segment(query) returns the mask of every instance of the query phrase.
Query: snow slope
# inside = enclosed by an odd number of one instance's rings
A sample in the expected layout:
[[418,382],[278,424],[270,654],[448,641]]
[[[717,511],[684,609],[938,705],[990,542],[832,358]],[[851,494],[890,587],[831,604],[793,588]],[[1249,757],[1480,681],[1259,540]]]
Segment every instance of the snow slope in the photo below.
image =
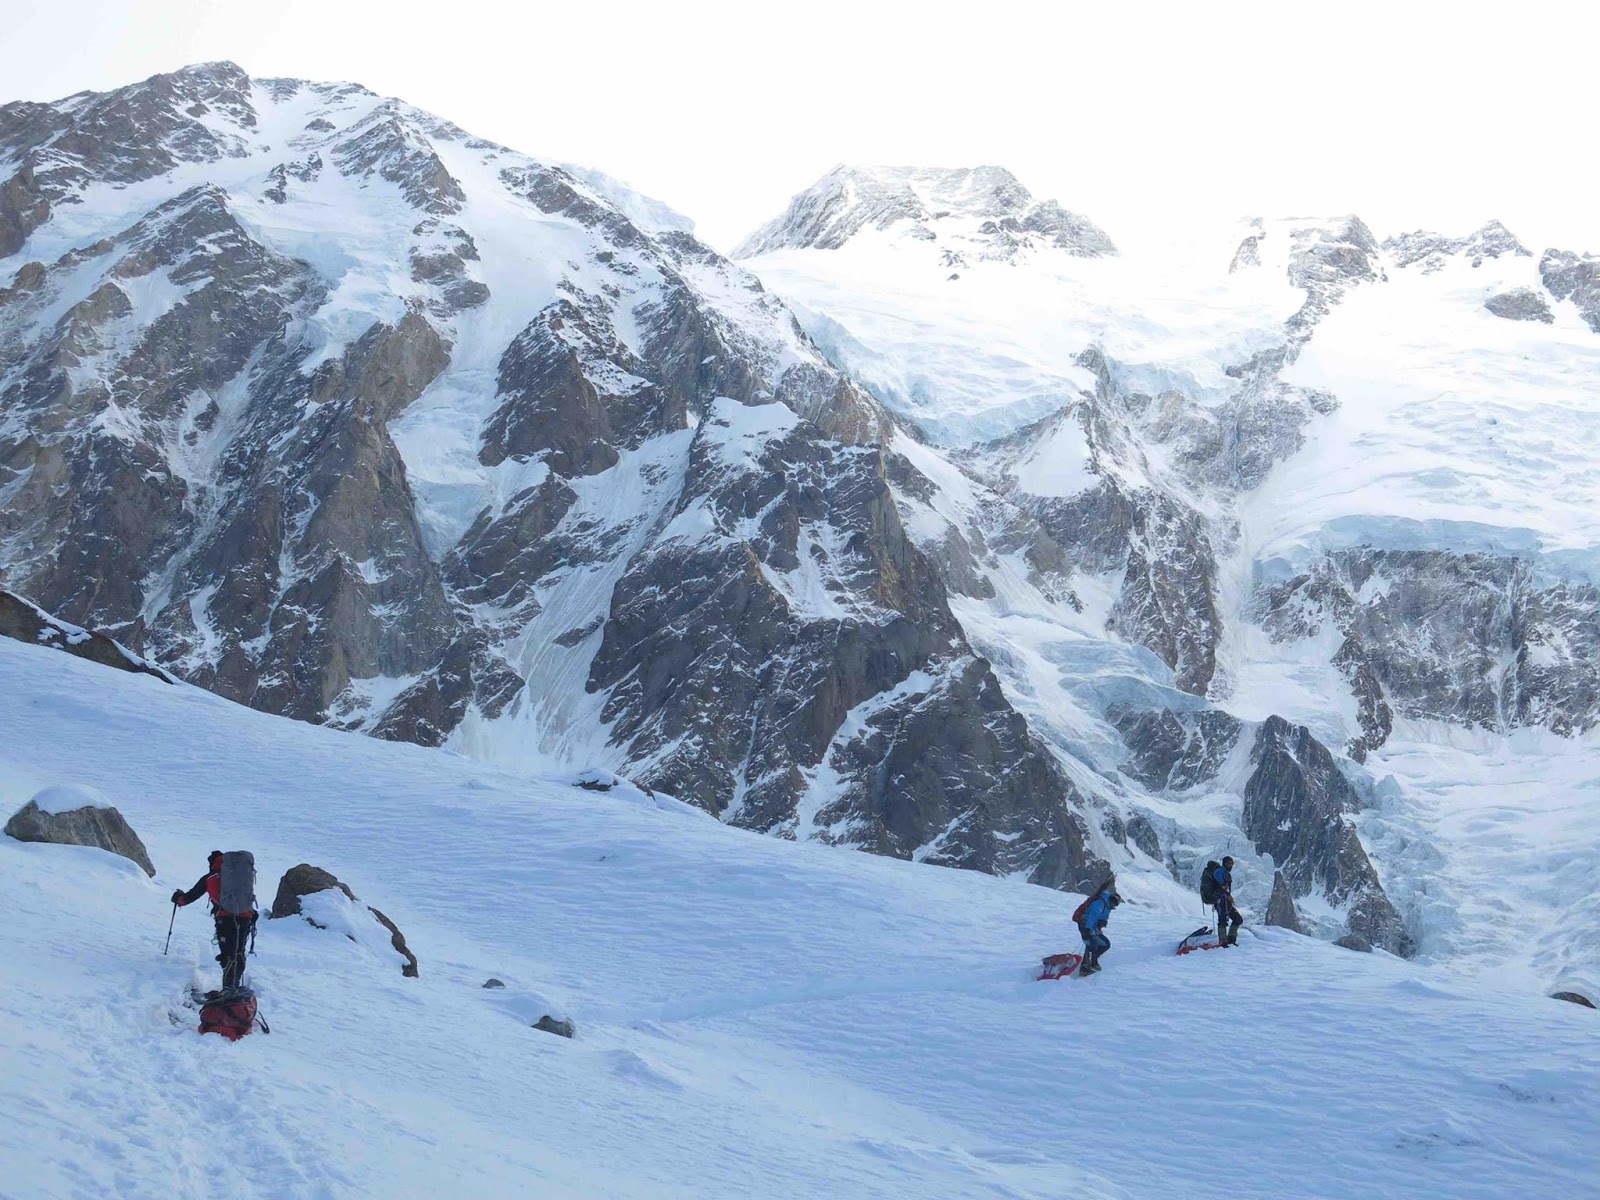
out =
[[[1006,880],[759,837],[625,786],[597,795],[562,777],[517,777],[445,752],[376,741],[262,715],[202,693],[0,640],[0,810],[10,812],[40,787],[67,782],[101,788],[141,834],[160,871],[154,880],[101,851],[0,841],[0,1192],[9,1197],[338,1197],[456,1195],[579,1197],[1346,1197],[1355,1183],[1375,1197],[1600,1196],[1600,1045],[1596,1013],[1385,955],[1362,956],[1272,929],[1246,934],[1237,953],[1175,957],[1169,950],[1198,920],[1157,910],[1130,878],[1104,974],[1091,981],[1035,984],[1028,968],[1042,953],[1069,947],[1072,897]],[[402,979],[393,960],[293,919],[264,923],[250,971],[274,1032],[234,1045],[192,1034],[177,1000],[191,979],[212,976],[203,914],[182,911],[170,958],[160,954],[168,889],[191,883],[211,846],[253,848],[267,896],[283,868],[307,860],[328,868],[395,919],[421,960],[421,979]],[[579,1029],[571,1042],[528,1029],[547,996]]]
[[1531,555],[1562,575],[1600,580],[1600,415],[1595,382],[1600,376],[1600,341],[1570,306],[1557,305],[1552,324],[1501,319],[1484,308],[1486,295],[1540,284],[1535,259],[1509,256],[1474,265],[1455,257],[1433,273],[1409,267],[1390,271],[1383,285],[1353,288],[1324,319],[1285,379],[1333,391],[1341,405],[1309,431],[1307,449],[1291,458],[1251,495],[1242,518],[1257,562],[1304,561],[1310,551],[1360,544]]

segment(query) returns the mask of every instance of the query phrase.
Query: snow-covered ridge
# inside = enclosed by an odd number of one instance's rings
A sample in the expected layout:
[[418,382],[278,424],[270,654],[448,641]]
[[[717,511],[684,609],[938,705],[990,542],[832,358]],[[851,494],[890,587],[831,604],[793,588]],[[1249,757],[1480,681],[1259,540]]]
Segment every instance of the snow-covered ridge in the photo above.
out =
[[894,234],[898,238],[935,243],[943,237],[949,246],[938,246],[951,266],[965,253],[986,258],[1009,258],[1028,245],[1046,246],[1085,258],[1117,253],[1109,238],[1086,218],[1066,211],[1053,200],[1037,201],[1009,171],[992,165],[972,168],[839,167],[793,199],[786,212],[754,233],[734,253],[740,259],[787,249],[837,250],[865,231]]

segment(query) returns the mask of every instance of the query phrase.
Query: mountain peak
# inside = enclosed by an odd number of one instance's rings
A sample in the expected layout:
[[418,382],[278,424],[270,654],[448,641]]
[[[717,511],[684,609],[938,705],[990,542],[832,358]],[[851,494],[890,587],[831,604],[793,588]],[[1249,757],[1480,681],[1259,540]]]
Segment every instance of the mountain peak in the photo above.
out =
[[1384,243],[1384,249],[1393,255],[1397,267],[1405,267],[1420,263],[1425,273],[1440,270],[1450,256],[1468,257],[1476,267],[1486,259],[1504,256],[1531,257],[1531,252],[1523,246],[1505,225],[1498,220],[1490,220],[1464,237],[1452,238],[1429,231],[1419,230],[1389,238]]
[[1053,200],[1037,201],[1010,171],[996,165],[950,168],[902,166],[840,166],[794,197],[784,213],[755,232],[735,251],[735,257],[750,257],[782,249],[838,249],[866,229],[887,230],[905,224],[908,236],[925,242],[938,239],[940,224],[980,235],[996,243],[997,257],[1007,257],[1032,236],[1071,253],[1087,257],[1116,253],[1111,240],[1088,219],[1067,211]]

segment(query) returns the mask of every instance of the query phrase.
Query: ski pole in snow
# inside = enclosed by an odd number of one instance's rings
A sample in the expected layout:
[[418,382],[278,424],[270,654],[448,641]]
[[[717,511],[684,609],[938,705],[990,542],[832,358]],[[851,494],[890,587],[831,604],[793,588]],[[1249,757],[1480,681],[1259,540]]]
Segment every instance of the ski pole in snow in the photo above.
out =
[[166,956],[170,947],[170,941],[175,923],[176,912],[178,905],[174,902],[172,908],[172,915],[169,921],[169,930],[162,955]]

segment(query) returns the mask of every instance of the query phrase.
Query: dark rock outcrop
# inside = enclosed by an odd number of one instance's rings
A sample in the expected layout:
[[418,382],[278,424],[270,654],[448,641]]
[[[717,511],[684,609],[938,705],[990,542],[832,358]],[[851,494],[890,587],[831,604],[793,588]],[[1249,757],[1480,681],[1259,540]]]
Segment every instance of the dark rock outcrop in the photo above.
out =
[[176,682],[171,675],[150,661],[129,651],[119,643],[103,634],[75,626],[58,620],[23,598],[0,588],[0,636],[10,637],[31,645],[39,645],[61,650],[78,657],[120,670],[151,675],[168,683]]
[[503,981],[497,978],[491,977],[484,982],[481,986],[485,989],[504,989],[506,985]]
[[[1218,556],[1236,532],[1207,497],[1229,498],[1258,485],[1275,465],[1304,446],[1304,430],[1315,416],[1333,412],[1338,402],[1327,392],[1283,384],[1277,374],[1293,355],[1280,346],[1226,371],[1239,382],[1224,406],[1199,405],[1177,390],[1153,396],[1121,389],[1114,364],[1096,349],[1081,352],[1076,363],[1095,374],[1095,389],[1046,418],[966,455],[970,465],[1038,524],[1063,563],[1093,576],[1121,571],[1121,586],[1107,623],[1110,630],[1155,652],[1174,672],[1179,688],[1203,696],[1211,689],[1223,627],[1217,586]],[[1032,496],[1018,483],[1017,464],[1056,451],[1057,439],[1087,447],[1083,471],[1093,480],[1074,496]],[[1157,452],[1168,462],[1173,478],[1162,486],[1127,481],[1151,476],[1149,460]]]
[[1593,1001],[1583,994],[1571,991],[1562,991],[1552,994],[1552,998],[1576,1004],[1591,1009],[1596,1009],[1596,1005]]
[[1499,731],[1541,725],[1565,735],[1581,733],[1600,723],[1600,589],[1584,584],[1541,581],[1532,562],[1507,556],[1429,551],[1385,551],[1362,547],[1327,555],[1305,572],[1256,594],[1255,605],[1265,629],[1278,642],[1314,637],[1330,622],[1344,639],[1333,660],[1355,691],[1362,734],[1351,755],[1360,758],[1386,741],[1395,715],[1442,720]]
[[1541,278],[1547,290],[1559,300],[1571,300],[1590,329],[1600,334],[1600,256],[1584,255],[1551,249],[1545,252],[1539,263]]
[[532,1024],[533,1028],[569,1039],[575,1037],[575,1025],[570,1019],[545,1014]]
[[301,899],[305,896],[333,888],[339,889],[352,901],[357,899],[352,891],[332,874],[323,869],[310,864],[303,863],[292,867],[282,876],[268,917],[279,919],[301,914]]
[[[609,695],[603,716],[634,759],[652,764],[638,779],[747,827],[855,845],[875,852],[1026,876],[1049,886],[1074,886],[1098,872],[1069,782],[1010,707],[988,665],[968,653],[935,566],[907,539],[887,483],[884,455],[872,446],[841,454],[814,426],[772,408],[754,414],[724,405],[703,418],[689,456],[687,492],[719,528],[730,530],[760,516],[745,538],[669,543],[636,557],[612,593],[611,610],[591,672],[591,687]],[[811,571],[830,581],[832,611],[818,611],[798,590]],[[740,431],[748,421],[778,422],[749,449]],[[816,787],[825,800],[801,822],[802,797]]]
[[1281,871],[1275,871],[1271,894],[1266,913],[1265,923],[1269,926],[1284,928],[1299,934],[1301,929],[1293,895]]
[[392,920],[375,907],[368,906],[368,912],[391,934],[391,945],[405,961],[402,967],[402,976],[416,979],[419,975],[419,963],[414,953],[408,948],[404,936]]
[[1516,288],[1489,296],[1484,303],[1485,309],[1494,315],[1505,319],[1523,321],[1537,321],[1547,324],[1553,323],[1554,317],[1543,296],[1532,288]]
[[1221,709],[1203,709],[1191,712],[1176,712],[1170,709],[1130,711],[1113,709],[1106,715],[1120,733],[1131,754],[1122,767],[1123,771],[1155,792],[1180,792],[1213,779],[1239,740],[1242,723]]
[[1260,726],[1252,753],[1254,769],[1245,786],[1241,825],[1259,853],[1271,855],[1292,891],[1303,896],[1317,889],[1333,905],[1346,907],[1348,931],[1397,954],[1410,954],[1414,944],[1401,918],[1388,899],[1349,817],[1361,808],[1359,796],[1338,769],[1330,753],[1305,729],[1273,716]]
[[1316,323],[1330,311],[1350,288],[1360,283],[1377,281],[1381,276],[1380,262],[1381,250],[1371,230],[1358,218],[1351,216],[1338,221],[1292,230],[1288,277],[1291,284],[1306,291],[1308,297],[1301,308],[1285,325],[1292,354],[1310,338]]
[[155,869],[141,840],[117,808],[93,803],[94,796],[76,788],[47,788],[11,816],[4,829],[5,834],[19,841],[96,847],[133,861],[149,876],[154,876]]
[[1356,934],[1347,934],[1337,939],[1334,944],[1343,948],[1364,953],[1372,953],[1373,945],[1365,938]]

